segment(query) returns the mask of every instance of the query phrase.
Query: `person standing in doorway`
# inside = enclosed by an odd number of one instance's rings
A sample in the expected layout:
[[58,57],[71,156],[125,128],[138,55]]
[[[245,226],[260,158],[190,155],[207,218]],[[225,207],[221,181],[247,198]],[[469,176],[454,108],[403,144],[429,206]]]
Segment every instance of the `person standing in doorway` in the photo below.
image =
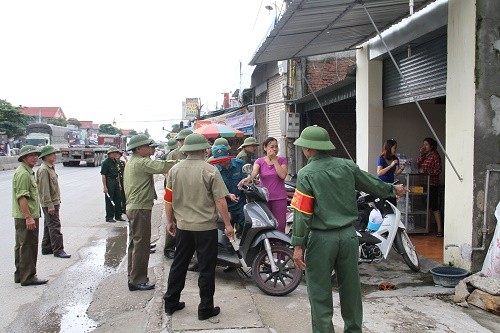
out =
[[286,157],[278,157],[278,144],[276,138],[270,137],[263,142],[263,148],[267,156],[256,159],[255,164],[254,162],[252,173],[238,184],[239,188],[243,184],[247,184],[258,175],[260,176],[260,184],[268,189],[269,193],[269,199],[268,204],[269,208],[278,222],[278,230],[284,233],[286,225],[287,199],[287,194],[284,181],[288,172],[288,163]]
[[41,150],[40,157],[43,161],[36,174],[40,202],[44,215],[44,230],[42,242],[42,255],[52,254],[56,257],[61,258],[69,258],[72,256],[64,251],[63,236],[61,232],[61,225],[59,212],[60,210],[60,190],[58,180],[58,176],[55,170],[56,154],[58,152],[52,145],[46,145]]
[[40,213],[40,206],[39,197],[35,175],[32,168],[36,165],[40,153],[35,146],[27,145],[21,148],[18,160],[21,164],[17,168],[14,174],[12,182],[12,214],[15,224],[15,265],[14,282],[19,283],[23,286],[47,284],[48,280],[44,279],[39,279],[36,274],[36,268],[38,249],[38,232]]
[[294,215],[292,243],[294,247],[294,261],[298,269],[306,269],[308,295],[311,306],[312,328],[313,333],[334,333],[334,327],[332,321],[333,309],[331,273],[334,269],[338,279],[341,314],[344,321],[344,332],[361,333],[363,312],[358,267],[358,251],[359,243],[353,223],[358,217],[356,190],[364,191],[383,197],[401,195],[405,193],[403,186],[387,184],[359,168],[353,161],[331,157],[327,152],[335,149],[326,129],[316,126],[311,126],[304,129],[294,144],[300,147],[308,160],[307,165],[298,172],[297,187],[291,203],[295,210]]
[[114,220],[125,221],[122,217],[122,210],[121,187],[119,177],[119,166],[118,161],[121,155],[120,150],[113,146],[108,149],[107,153],[108,157],[102,162],[100,174],[102,179],[103,189],[105,196],[106,217],[105,218],[106,222],[117,222]]
[[437,230],[436,237],[443,237],[443,228],[440,208],[439,193],[441,166],[441,159],[439,154],[437,151],[437,141],[429,137],[423,140],[423,144],[420,149],[419,156],[416,161],[416,165],[420,173],[430,174],[429,187],[429,209],[432,213],[436,222]]
[[[397,150],[397,144],[396,140],[390,139],[384,143],[383,150],[377,161],[377,174],[378,178],[387,183],[391,183],[391,184],[395,182],[395,177],[399,176],[407,165],[407,162],[406,162],[400,166],[398,157],[396,156]],[[396,198],[386,198],[395,206],[397,205]]]
[[226,201],[226,197],[229,193],[220,174],[216,168],[205,161],[206,150],[210,147],[205,137],[199,134],[190,134],[186,139],[181,151],[187,154],[187,158],[172,168],[168,174],[167,185],[164,198],[167,221],[167,232],[176,238],[176,253],[169,273],[167,290],[164,296],[165,312],[170,315],[185,307],[185,303],[180,301],[181,293],[184,287],[188,266],[195,251],[197,252],[199,267],[199,276],[198,283],[200,294],[200,302],[198,308],[198,320],[204,320],[220,314],[220,307],[214,306],[215,280],[215,270],[217,258],[217,211],[219,212],[225,225],[225,232],[228,238],[234,238],[234,231],[231,225]]
[[127,148],[132,151],[132,156],[127,164],[124,174],[124,180],[127,209],[127,215],[129,222],[128,263],[128,287],[130,291],[143,290],[150,290],[155,288],[155,284],[149,283],[148,272],[148,266],[150,254],[151,228],[151,217],[154,201],[156,194],[153,176],[155,174],[166,174],[175,163],[175,161],[171,161],[151,160],[150,156],[151,150],[150,145],[152,140],[144,134],[140,134],[132,137],[129,142]]
[[255,154],[257,148],[259,144],[254,137],[249,137],[244,140],[244,141],[242,145],[237,149],[241,150],[236,157],[242,160],[246,163],[252,164],[254,162]]

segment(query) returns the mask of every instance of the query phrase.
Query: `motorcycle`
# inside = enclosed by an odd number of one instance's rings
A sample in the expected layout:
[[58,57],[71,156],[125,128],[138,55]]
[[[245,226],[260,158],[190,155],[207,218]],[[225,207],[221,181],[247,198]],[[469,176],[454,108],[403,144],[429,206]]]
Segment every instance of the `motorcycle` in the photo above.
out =
[[291,239],[286,235],[276,229],[277,221],[266,204],[269,197],[267,188],[251,184],[242,186],[247,199],[244,209],[245,222],[239,243],[234,239],[229,239],[224,233],[224,223],[219,219],[218,224],[218,252],[217,265],[235,268],[245,275],[250,272],[257,287],[265,293],[274,296],[283,296],[295,290],[302,280],[302,271],[296,268],[293,259],[293,251],[291,247]]
[[[359,191],[357,200],[358,206],[358,219],[354,224],[359,242],[359,258],[358,263],[377,263],[388,257],[391,248],[394,248],[398,254],[400,254],[405,262],[412,271],[416,272],[420,271],[420,265],[418,255],[415,248],[406,232],[406,228],[401,221],[401,212],[391,202]],[[368,228],[370,215],[375,208],[380,212],[382,220],[377,226],[377,230]],[[287,233],[291,238],[293,221],[293,209],[289,204],[287,215]],[[288,181],[284,183],[288,191],[292,196],[296,186],[294,181]]]

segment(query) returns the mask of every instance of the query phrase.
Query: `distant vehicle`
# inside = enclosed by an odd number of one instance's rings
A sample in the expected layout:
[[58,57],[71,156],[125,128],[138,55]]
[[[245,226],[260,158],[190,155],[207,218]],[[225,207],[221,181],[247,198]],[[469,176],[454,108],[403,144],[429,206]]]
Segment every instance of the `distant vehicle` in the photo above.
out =
[[62,162],[64,166],[79,166],[82,161],[86,162],[86,165],[90,167],[100,166],[105,158],[108,148],[115,145],[118,149],[123,150],[126,148],[127,136],[113,135],[102,134],[97,136],[97,141],[93,140],[89,140],[89,143],[95,142],[98,144],[80,145],[70,145],[69,147],[61,148]]
[[69,129],[66,127],[58,126],[50,124],[42,123],[32,123],[27,126],[26,131],[27,134],[25,140],[25,144],[41,147],[47,145],[51,145],[57,148],[66,147],[68,144],[67,138]]

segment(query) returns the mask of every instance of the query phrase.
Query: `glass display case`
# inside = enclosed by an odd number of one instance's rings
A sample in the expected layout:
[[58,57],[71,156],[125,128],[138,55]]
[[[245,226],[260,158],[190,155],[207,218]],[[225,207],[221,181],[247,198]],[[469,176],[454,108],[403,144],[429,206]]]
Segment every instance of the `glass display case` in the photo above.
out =
[[429,181],[430,177],[428,174],[412,173],[403,173],[398,177],[401,183],[410,191],[403,197],[398,199],[398,208],[401,212],[401,220],[407,229],[407,233],[429,233],[429,218],[428,214],[429,200]]

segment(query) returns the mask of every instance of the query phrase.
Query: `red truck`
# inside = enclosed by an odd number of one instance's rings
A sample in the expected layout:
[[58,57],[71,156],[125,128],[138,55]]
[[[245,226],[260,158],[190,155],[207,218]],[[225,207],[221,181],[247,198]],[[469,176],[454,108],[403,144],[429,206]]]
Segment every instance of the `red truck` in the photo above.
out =
[[100,166],[102,162],[106,157],[107,150],[112,146],[116,146],[117,148],[122,150],[126,149],[127,136],[117,135],[106,135],[98,135],[97,145],[71,145],[66,148],[60,148],[63,166],[79,166],[81,161],[85,161],[87,166],[91,167]]

